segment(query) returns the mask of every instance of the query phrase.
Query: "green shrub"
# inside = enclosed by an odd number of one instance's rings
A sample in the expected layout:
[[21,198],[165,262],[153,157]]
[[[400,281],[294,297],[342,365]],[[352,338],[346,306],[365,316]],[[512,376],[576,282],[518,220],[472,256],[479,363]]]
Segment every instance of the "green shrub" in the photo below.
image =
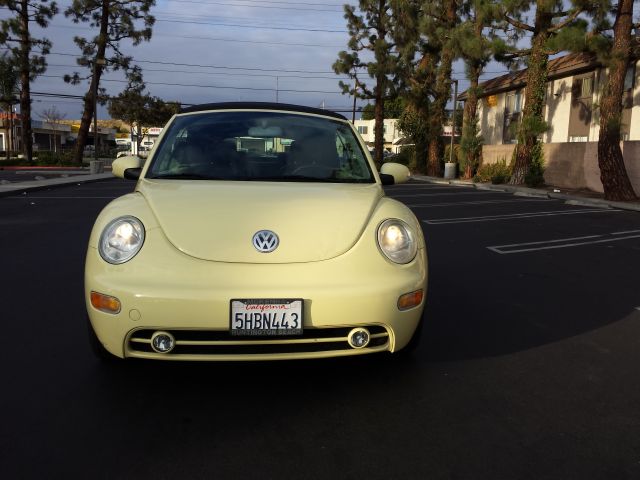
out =
[[58,152],[48,151],[39,151],[34,153],[35,164],[41,166],[56,166],[73,165],[73,152],[71,151]]
[[405,147],[397,154],[389,158],[389,161],[402,164],[407,166],[412,173],[424,174],[425,172],[426,165],[419,164],[418,157],[416,153],[416,149],[415,145],[410,145]]
[[506,163],[506,158],[503,158],[492,164],[483,165],[479,168],[474,178],[475,182],[499,184],[505,183],[510,179],[512,170],[510,166]]
[[[459,144],[453,144],[453,155],[452,162],[460,164],[464,160],[461,148]],[[444,158],[443,156],[444,163],[450,162],[450,154],[451,146],[449,143],[445,145],[444,152]]]
[[528,187],[535,188],[544,185],[544,173],[545,169],[544,164],[544,155],[543,146],[539,141],[534,147],[532,154],[532,160],[528,172],[525,176],[525,183]]
[[403,148],[399,153],[391,157],[391,161],[402,164],[408,167],[413,163],[415,165],[415,147],[412,145]]

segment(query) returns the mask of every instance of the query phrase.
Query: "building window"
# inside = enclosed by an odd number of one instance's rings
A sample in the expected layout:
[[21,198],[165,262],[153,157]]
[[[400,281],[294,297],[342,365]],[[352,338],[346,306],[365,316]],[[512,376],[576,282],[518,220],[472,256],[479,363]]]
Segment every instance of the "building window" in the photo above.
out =
[[510,143],[517,143],[517,129],[521,119],[522,103],[522,90],[507,92],[505,100],[504,124],[503,135],[503,143],[507,144]]
[[593,73],[582,76],[575,76],[572,81],[571,105],[569,114],[568,139],[571,142],[579,142],[588,141],[592,119],[594,79]]
[[515,92],[511,92],[507,94],[506,101],[506,109],[510,114],[521,113],[522,101],[521,91],[517,91]]
[[628,68],[626,72],[624,86],[624,90],[630,90],[634,88],[635,86],[635,63],[631,63]]
[[368,133],[368,126],[358,126],[358,132],[362,135],[367,135]]
[[581,92],[580,98],[591,98],[593,93],[593,77],[587,77],[582,79]]

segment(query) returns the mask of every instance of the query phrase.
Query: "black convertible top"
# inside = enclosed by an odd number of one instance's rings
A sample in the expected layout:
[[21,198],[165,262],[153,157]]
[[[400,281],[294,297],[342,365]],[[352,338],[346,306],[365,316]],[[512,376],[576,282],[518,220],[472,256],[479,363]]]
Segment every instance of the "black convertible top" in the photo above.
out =
[[181,109],[180,113],[189,113],[213,110],[231,110],[236,109],[240,110],[255,109],[276,110],[296,112],[307,113],[326,116],[336,118],[343,120],[348,120],[344,116],[338,113],[328,110],[304,106],[289,104],[265,102],[225,102],[221,103],[216,103],[197,105]]

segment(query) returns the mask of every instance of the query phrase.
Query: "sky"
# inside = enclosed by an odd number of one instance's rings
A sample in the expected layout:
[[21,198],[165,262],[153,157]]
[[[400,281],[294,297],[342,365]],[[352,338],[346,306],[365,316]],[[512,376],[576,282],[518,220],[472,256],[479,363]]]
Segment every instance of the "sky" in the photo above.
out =
[[[152,39],[134,47],[128,39],[121,42],[123,52],[131,56],[142,69],[148,92],[167,101],[177,101],[183,104],[197,104],[230,101],[276,101],[337,110],[350,110],[353,99],[341,94],[338,81],[347,78],[336,76],[331,67],[340,50],[346,50],[348,38],[342,2],[335,0],[327,2],[308,0],[158,0],[151,12],[156,18]],[[73,23],[59,12],[44,31],[33,28],[35,36],[45,36],[53,42],[46,73],[32,82],[32,92],[83,95],[88,87],[87,81],[75,86],[64,83],[63,76],[78,71],[81,76],[88,73],[74,63],[79,51],[73,40],[74,35],[88,36],[93,34],[87,25]],[[82,107],[81,100],[33,95],[35,116],[54,105],[70,119],[80,118]],[[109,95],[116,95],[125,88],[126,82],[121,71],[104,74],[101,83]],[[491,63],[482,78],[487,79],[506,73],[505,66]],[[463,63],[455,62],[454,77],[460,80],[459,91],[466,89]],[[58,0],[58,6],[62,13],[71,4],[71,0]],[[98,118],[109,118],[105,107],[100,107]],[[8,10],[0,9],[0,18],[7,18]]]

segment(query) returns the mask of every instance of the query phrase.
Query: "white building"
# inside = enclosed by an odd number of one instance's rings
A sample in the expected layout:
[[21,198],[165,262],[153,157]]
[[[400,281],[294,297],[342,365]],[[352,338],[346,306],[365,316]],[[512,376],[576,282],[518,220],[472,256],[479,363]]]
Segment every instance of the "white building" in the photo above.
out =
[[[602,192],[597,156],[597,143],[599,132],[599,117],[597,108],[606,78],[606,70],[591,54],[577,53],[554,59],[549,62],[549,72],[543,114],[549,128],[543,135],[546,168],[545,179],[548,183],[567,188],[587,188]],[[484,140],[482,163],[492,163],[503,158],[510,160],[516,141],[515,133],[523,113],[526,82],[526,69],[481,83],[482,92],[478,107],[481,134]],[[636,190],[640,193],[640,84],[638,76],[638,61],[633,61],[628,70],[625,82],[621,138],[627,171]],[[466,91],[458,98],[465,101]]]
[[[400,152],[403,136],[397,125],[398,121],[397,119],[384,119],[383,133],[384,141],[384,149],[389,151],[392,153],[396,153]],[[369,148],[373,150],[375,142],[375,134],[374,130],[375,124],[375,120],[356,120],[354,125]]]

